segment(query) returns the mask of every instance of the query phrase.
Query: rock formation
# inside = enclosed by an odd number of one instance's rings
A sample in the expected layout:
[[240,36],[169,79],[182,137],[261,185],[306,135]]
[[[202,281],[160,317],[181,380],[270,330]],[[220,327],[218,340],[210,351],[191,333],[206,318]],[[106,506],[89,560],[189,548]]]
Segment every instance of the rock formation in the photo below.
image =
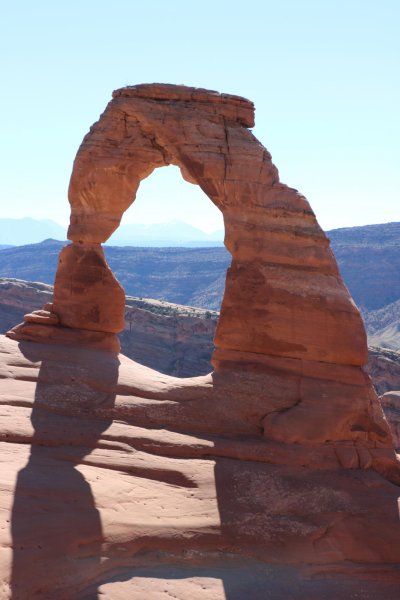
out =
[[[368,376],[361,369],[367,359],[366,337],[360,316],[341,279],[330,246],[304,196],[282,184],[268,153],[248,128],[254,126],[254,105],[245,99],[193,88],[155,84],[120,89],[81,145],[74,164],[69,193],[71,206],[70,245],[61,252],[52,305],[9,332],[1,341],[4,412],[0,433],[9,470],[4,500],[12,504],[11,527],[3,526],[4,565],[12,565],[10,583],[14,599],[32,596],[47,598],[159,598],[256,599],[290,597],[297,599],[382,598],[393,600],[399,595],[400,530],[397,501],[400,472],[388,426]],[[117,333],[123,326],[123,292],[104,260],[101,245],[117,227],[124,211],[132,203],[139,183],[155,169],[170,163],[179,166],[184,178],[199,185],[225,215],[225,244],[232,255],[215,341],[214,372],[201,378],[179,379],[159,374],[117,354]]]
[[393,438],[394,444],[397,450],[400,451],[400,391],[394,391],[396,390],[384,393],[380,398],[383,409],[387,419],[391,427]]
[[218,316],[217,312],[181,306],[154,300],[140,300],[127,297],[127,303],[125,316],[126,322],[124,331],[119,334],[122,351],[128,357],[144,365],[166,374],[178,377],[188,377],[207,374],[212,370],[210,361],[213,349],[213,342]]
[[400,352],[391,351],[386,348],[376,347],[369,347],[369,359],[365,369],[372,379],[376,391],[380,396],[386,392],[400,389]]
[[[181,377],[187,377],[208,374],[212,369],[210,361],[213,349],[213,340],[219,312],[174,304],[158,300],[137,298],[126,296],[124,331],[119,333],[121,348],[124,355],[144,365],[166,374]],[[44,304],[51,305],[53,295],[53,287],[45,284],[8,278],[0,278],[0,334],[4,333],[16,323],[26,318],[33,318],[40,321],[41,315],[39,310]]]

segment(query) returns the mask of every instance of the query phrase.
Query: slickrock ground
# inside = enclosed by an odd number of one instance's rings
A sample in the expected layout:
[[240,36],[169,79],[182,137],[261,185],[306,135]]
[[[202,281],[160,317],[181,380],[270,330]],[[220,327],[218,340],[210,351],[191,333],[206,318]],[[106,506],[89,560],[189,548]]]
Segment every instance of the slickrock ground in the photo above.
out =
[[[10,598],[9,584],[15,600],[34,598],[63,600],[191,598],[239,600],[248,597],[257,600],[286,598],[335,600],[342,599],[394,600],[398,598],[400,549],[398,504],[399,488],[370,468],[373,461],[387,451],[340,443],[316,445],[282,444],[263,439],[245,416],[256,411],[262,397],[259,374],[238,374],[235,380],[222,374],[193,379],[173,379],[108,352],[16,341],[1,337],[0,342],[1,534],[0,566],[2,578],[0,598]],[[232,408],[238,406],[233,389],[244,384],[253,391],[242,408],[241,434],[232,438],[230,433],[237,425]],[[350,471],[341,465],[353,460]]]
[[[83,141],[76,157],[69,192],[71,211],[69,238],[74,243],[60,251],[53,302],[24,316],[24,321],[0,339],[0,396],[3,402],[0,423],[5,477],[2,482],[1,571],[4,597],[65,599],[190,598],[225,600],[254,599],[397,600],[400,581],[400,532],[399,513],[400,465],[389,428],[370,380],[362,368],[367,360],[366,337],[361,317],[340,276],[332,251],[305,197],[281,183],[268,152],[253,135],[254,107],[248,100],[201,89],[155,84],[129,87],[116,91],[107,109]],[[143,367],[120,354],[117,333],[124,328],[125,295],[108,265],[101,245],[117,227],[138,186],[154,168],[176,163],[187,180],[199,184],[225,215],[225,243],[232,255],[216,335],[212,374],[188,379],[174,378]]]

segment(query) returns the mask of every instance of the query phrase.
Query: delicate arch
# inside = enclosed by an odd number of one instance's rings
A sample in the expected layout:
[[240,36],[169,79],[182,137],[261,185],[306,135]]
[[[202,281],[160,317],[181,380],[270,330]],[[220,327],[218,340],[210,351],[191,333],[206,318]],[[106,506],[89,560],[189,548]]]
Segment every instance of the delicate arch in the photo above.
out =
[[[216,337],[213,364],[218,368],[239,363],[243,365],[269,365],[272,356],[345,364],[362,365],[366,358],[365,333],[359,314],[340,277],[327,239],[320,228],[306,199],[296,191],[280,183],[269,153],[248,129],[254,125],[254,105],[244,98],[183,86],[153,84],[129,87],[117,90],[102,116],[85,137],[76,157],[69,190],[71,217],[68,237],[74,243],[64,250],[56,279],[54,308],[64,325],[110,332],[120,330],[123,316],[123,293],[105,263],[100,244],[106,241],[119,224],[123,213],[133,202],[139,183],[157,167],[172,164],[178,166],[186,180],[198,184],[223,213],[225,225],[225,243],[233,258],[228,274]],[[82,284],[89,269],[93,281],[82,296]],[[101,296],[103,287],[113,299],[113,310]]]

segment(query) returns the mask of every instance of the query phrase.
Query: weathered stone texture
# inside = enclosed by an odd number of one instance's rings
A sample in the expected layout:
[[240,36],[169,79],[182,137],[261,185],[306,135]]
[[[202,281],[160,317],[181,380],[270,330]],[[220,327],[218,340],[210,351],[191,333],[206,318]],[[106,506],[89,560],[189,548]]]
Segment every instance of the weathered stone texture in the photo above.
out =
[[[215,345],[221,350],[256,353],[332,363],[361,365],[366,362],[365,335],[360,316],[339,276],[336,263],[328,243],[306,199],[297,192],[279,182],[278,173],[268,152],[247,128],[252,121],[253,104],[245,99],[177,86],[145,85],[118,90],[104,113],[85,138],[75,160],[70,186],[71,220],[69,239],[82,244],[106,241],[119,224],[123,213],[133,203],[139,183],[157,167],[172,164],[180,167],[183,177],[198,184],[223,213],[226,233],[225,242],[234,259],[229,270]],[[224,353],[220,351],[213,361],[216,368],[224,361]],[[244,306],[247,319],[240,318]]]

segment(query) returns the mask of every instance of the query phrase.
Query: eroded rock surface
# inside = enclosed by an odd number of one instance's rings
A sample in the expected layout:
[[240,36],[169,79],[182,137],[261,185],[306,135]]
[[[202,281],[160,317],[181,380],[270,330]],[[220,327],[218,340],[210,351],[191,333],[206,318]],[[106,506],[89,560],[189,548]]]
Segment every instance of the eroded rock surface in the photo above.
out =
[[225,600],[280,598],[397,600],[399,583],[400,539],[397,502],[400,488],[376,472],[384,467],[396,479],[391,449],[344,441],[319,444],[284,444],[262,437],[251,416],[262,410],[264,384],[274,385],[274,378],[251,372],[223,373],[192,379],[177,379],[160,374],[110,352],[11,340],[0,336],[0,455],[2,476],[0,486],[1,598],[26,599],[89,600],[100,596],[112,600],[167,597]]
[[[253,125],[253,103],[241,98],[193,88],[154,84],[119,89],[97,124],[92,127],[78,151],[70,184],[71,222],[68,236],[74,244],[62,252],[52,304],[44,309],[60,318],[58,325],[28,321],[1,338],[0,389],[3,405],[0,430],[7,475],[3,485],[5,520],[1,528],[5,590],[12,590],[14,600],[34,593],[35,597],[69,599],[148,597],[155,598],[259,599],[283,597],[334,600],[338,598],[398,599],[400,538],[398,504],[400,471],[389,429],[368,375],[361,369],[367,359],[366,338],[360,315],[340,277],[330,246],[304,196],[280,183],[269,154],[248,129]],[[103,258],[101,245],[117,227],[141,180],[159,166],[177,164],[187,180],[198,183],[225,215],[226,245],[232,255],[212,359],[215,371],[200,378],[176,379],[145,368],[117,353],[112,343],[123,324],[122,292]]]
[[395,447],[400,453],[400,390],[395,390],[388,392],[384,393],[380,398],[383,409],[387,419],[391,427],[392,434]]
[[366,371],[372,379],[376,391],[380,395],[393,390],[400,390],[400,352],[393,351],[386,348],[369,347],[369,360],[365,368]]
[[[141,85],[118,90],[99,121],[85,138],[75,160],[70,186],[71,220],[68,238],[81,245],[105,242],[118,225],[123,213],[131,204],[141,180],[148,176],[155,168],[171,164],[178,165],[185,179],[198,184],[223,213],[225,224],[225,243],[233,258],[228,274],[216,340],[217,350],[212,363],[217,367],[235,356],[238,363],[251,361],[253,353],[332,363],[362,365],[366,358],[364,329],[358,312],[341,280],[326,237],[320,228],[306,199],[297,192],[280,183],[277,171],[268,152],[247,128],[254,125],[254,108],[252,103],[242,98],[177,86],[159,85]],[[240,317],[245,306],[246,320]]]

